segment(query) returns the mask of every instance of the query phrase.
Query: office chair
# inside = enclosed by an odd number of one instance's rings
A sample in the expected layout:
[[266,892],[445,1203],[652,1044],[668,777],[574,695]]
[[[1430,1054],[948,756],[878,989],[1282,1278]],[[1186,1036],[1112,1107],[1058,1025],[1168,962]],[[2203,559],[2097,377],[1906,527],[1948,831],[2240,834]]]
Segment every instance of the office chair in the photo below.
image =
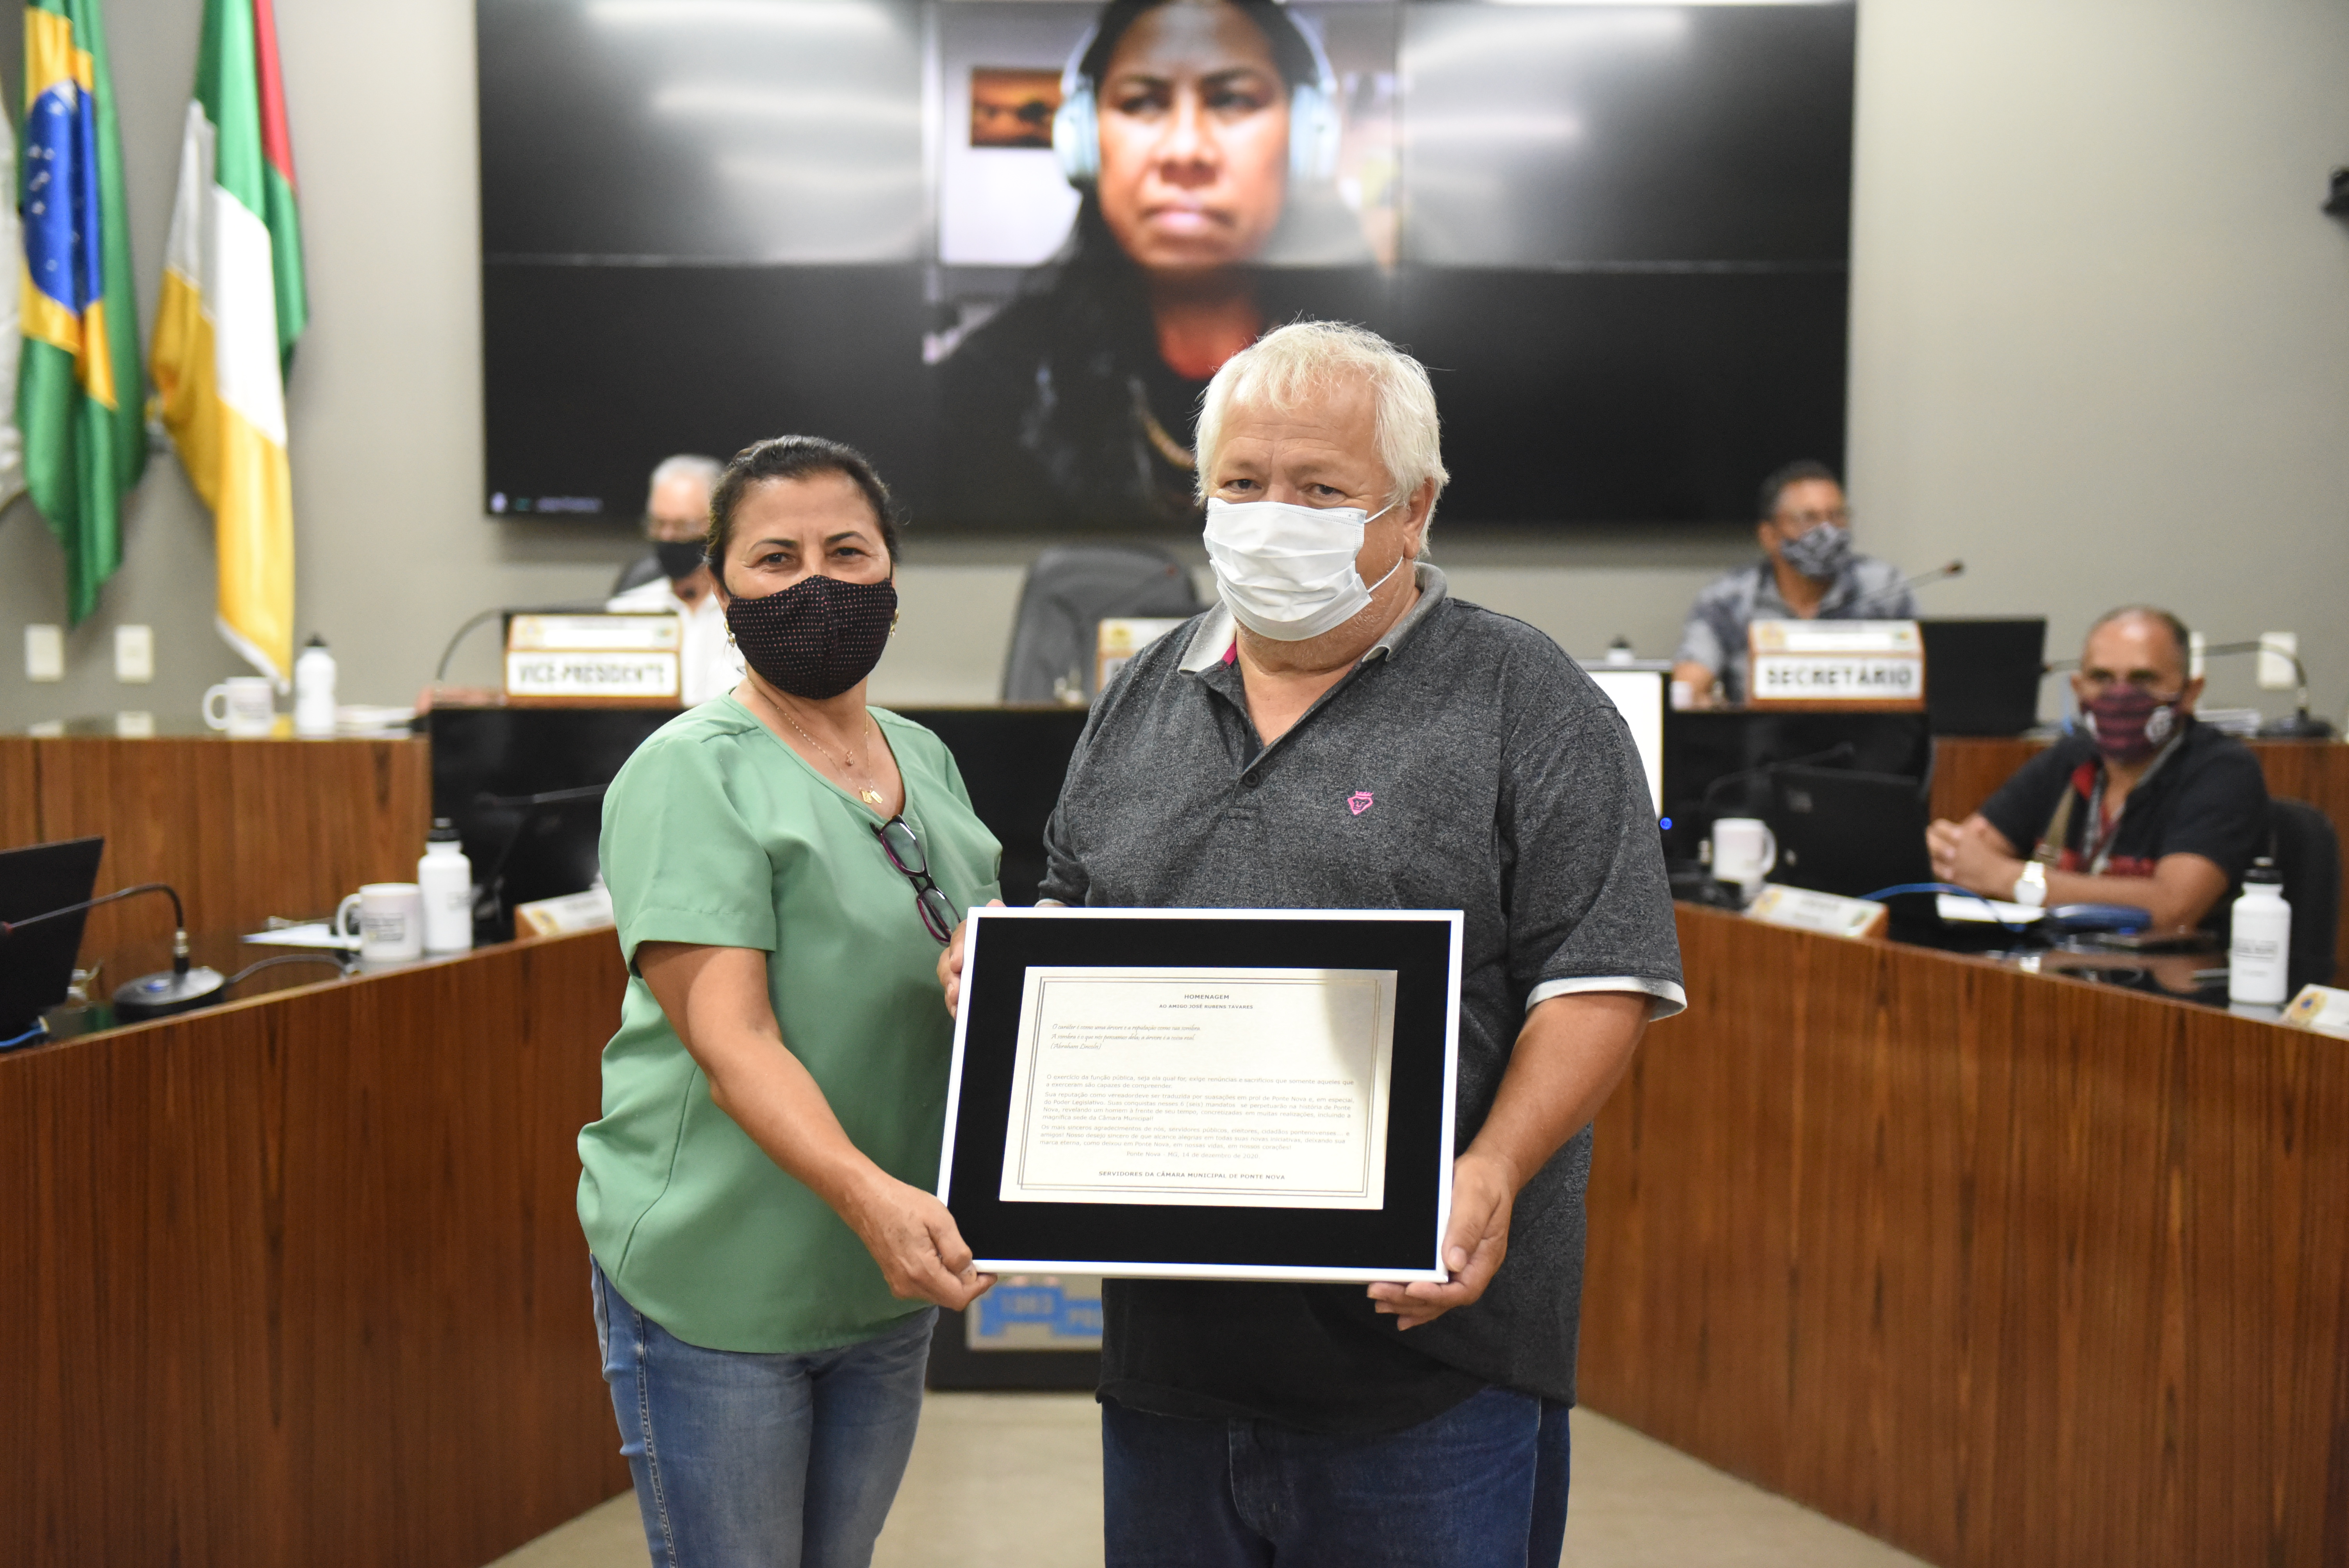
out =
[[2271,852],[2283,881],[2283,896],[2292,907],[2291,949],[2287,968],[2293,991],[2307,984],[2329,984],[2333,981],[2340,900],[2339,840],[2331,821],[2319,809],[2304,801],[2283,798],[2271,798]]
[[1008,702],[1066,701],[1078,693],[1088,702],[1098,695],[1093,688],[1097,628],[1102,619],[1118,617],[1189,617],[1201,609],[1188,573],[1166,552],[1145,543],[1061,545],[1045,550],[1030,567],[1024,584],[1002,684],[1002,699]]
[[657,554],[649,552],[621,570],[608,595],[615,597],[644,583],[664,576],[664,570]]

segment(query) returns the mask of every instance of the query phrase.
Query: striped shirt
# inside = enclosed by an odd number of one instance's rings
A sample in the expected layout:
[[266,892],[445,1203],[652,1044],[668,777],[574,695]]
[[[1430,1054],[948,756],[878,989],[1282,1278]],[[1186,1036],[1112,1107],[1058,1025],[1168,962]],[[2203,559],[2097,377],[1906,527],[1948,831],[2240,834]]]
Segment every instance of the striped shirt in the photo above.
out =
[[[1779,591],[1774,563],[1767,556],[1752,565],[1733,570],[1704,587],[1691,608],[1674,663],[1692,662],[1714,672],[1722,680],[1725,700],[1735,705],[1746,698],[1749,624],[1756,619],[1798,619]],[[1850,555],[1819,606],[1816,618],[1826,620],[1909,619],[1917,614],[1914,598],[1897,567],[1875,558]]]

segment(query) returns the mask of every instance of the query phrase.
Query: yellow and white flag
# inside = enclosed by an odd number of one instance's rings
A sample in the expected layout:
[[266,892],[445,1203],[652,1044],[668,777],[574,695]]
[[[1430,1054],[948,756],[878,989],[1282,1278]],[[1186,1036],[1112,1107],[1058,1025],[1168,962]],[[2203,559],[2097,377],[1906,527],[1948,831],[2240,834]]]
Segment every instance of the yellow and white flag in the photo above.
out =
[[294,539],[283,376],[307,314],[290,144],[270,0],[207,0],[194,94],[190,104],[150,362],[158,413],[196,490],[214,512],[218,552],[218,623],[222,634],[245,658],[285,687],[294,659]]

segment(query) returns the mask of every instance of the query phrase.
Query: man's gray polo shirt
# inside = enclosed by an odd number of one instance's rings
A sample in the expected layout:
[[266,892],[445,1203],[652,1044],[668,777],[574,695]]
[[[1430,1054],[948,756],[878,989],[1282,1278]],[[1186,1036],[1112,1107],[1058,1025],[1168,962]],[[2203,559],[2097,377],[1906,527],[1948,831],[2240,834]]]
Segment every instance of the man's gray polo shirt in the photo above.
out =
[[[1482,1128],[1528,1007],[1563,991],[1645,991],[1661,1016],[1683,1006],[1673,920],[1652,806],[1629,732],[1614,707],[1545,634],[1446,594],[1441,572],[1421,564],[1417,604],[1291,730],[1260,749],[1231,650],[1233,620],[1219,605],[1154,644],[1123,670],[1092,710],[1048,830],[1044,897],[1099,906],[1461,909],[1464,914],[1457,1147]],[[1561,1400],[1572,1398],[1590,1133],[1584,1129],[1517,1196],[1508,1256],[1482,1301],[1401,1337],[1356,1286],[1117,1281],[1108,1286],[1102,1396],[1139,1408],[1187,1417],[1257,1416],[1314,1430],[1393,1430],[1435,1415],[1489,1382]]]
[[[1692,606],[1673,662],[1693,662],[1713,671],[1722,680],[1724,701],[1742,704],[1746,698],[1749,625],[1756,619],[1796,619],[1778,589],[1775,564],[1766,555],[1759,562],[1727,573],[1702,589]],[[1909,619],[1917,615],[1915,598],[1894,565],[1868,556],[1849,556],[1819,604],[1818,620]]]

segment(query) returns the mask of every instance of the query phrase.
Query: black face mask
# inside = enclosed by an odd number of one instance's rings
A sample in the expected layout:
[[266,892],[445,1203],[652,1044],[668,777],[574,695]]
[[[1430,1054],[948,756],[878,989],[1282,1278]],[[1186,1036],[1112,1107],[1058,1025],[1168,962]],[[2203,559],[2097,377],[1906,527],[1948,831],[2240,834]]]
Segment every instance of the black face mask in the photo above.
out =
[[653,551],[665,575],[672,582],[679,582],[690,576],[705,563],[702,541],[696,539],[682,540],[657,540],[653,542]]
[[779,592],[758,598],[731,600],[725,610],[728,626],[749,667],[785,693],[813,700],[831,698],[851,688],[872,672],[885,650],[897,614],[898,601],[893,581],[859,584],[816,573]]

